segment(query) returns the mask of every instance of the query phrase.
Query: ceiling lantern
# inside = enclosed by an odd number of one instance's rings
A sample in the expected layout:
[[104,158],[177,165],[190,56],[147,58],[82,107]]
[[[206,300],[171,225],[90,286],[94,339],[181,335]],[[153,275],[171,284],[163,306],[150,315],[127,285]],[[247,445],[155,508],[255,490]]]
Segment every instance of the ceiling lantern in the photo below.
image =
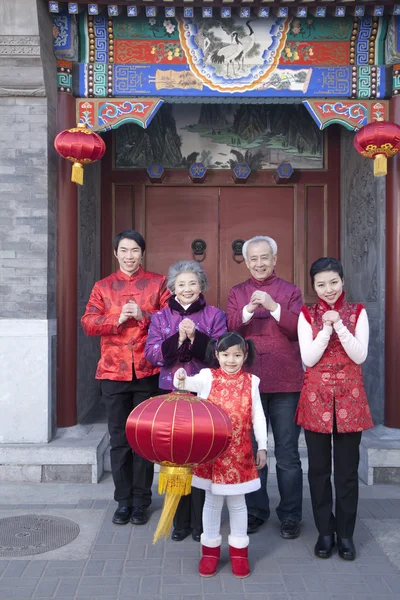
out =
[[54,143],[55,148],[59,155],[73,163],[72,170],[71,180],[79,185],[83,185],[83,166],[96,161],[102,158],[105,152],[106,148],[104,141],[97,133],[87,128],[85,124],[79,123],[76,128],[62,131],[56,137]]
[[362,127],[356,134],[354,138],[354,145],[357,151],[363,156],[374,160],[374,175],[378,177],[383,176],[387,174],[387,159],[392,157],[400,151],[400,126],[392,122],[378,120]]

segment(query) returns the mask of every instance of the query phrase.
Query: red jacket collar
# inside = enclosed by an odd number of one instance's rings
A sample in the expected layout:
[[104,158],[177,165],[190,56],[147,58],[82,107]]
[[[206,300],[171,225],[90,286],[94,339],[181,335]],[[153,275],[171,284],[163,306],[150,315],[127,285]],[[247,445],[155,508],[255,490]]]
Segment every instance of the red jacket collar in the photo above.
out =
[[142,266],[140,265],[138,270],[130,276],[126,274],[119,268],[117,269],[116,274],[119,279],[122,279],[126,281],[131,281],[135,279],[144,274],[144,270]]
[[328,310],[332,310],[339,311],[343,307],[345,296],[345,292],[343,291],[341,295],[338,299],[333,307],[331,307],[328,303],[321,299],[319,299],[318,304],[319,308],[323,310],[324,312]]
[[253,277],[250,278],[250,280],[255,286],[260,288],[264,286],[268,286],[268,285],[272,284],[277,277],[275,273],[275,271],[273,271],[271,275],[264,280],[258,280]]

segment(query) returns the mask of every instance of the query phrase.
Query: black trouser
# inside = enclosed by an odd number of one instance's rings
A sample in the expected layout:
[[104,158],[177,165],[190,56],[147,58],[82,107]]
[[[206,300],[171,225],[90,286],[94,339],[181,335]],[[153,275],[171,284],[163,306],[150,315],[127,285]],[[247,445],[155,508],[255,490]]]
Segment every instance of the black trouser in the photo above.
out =
[[[318,433],[305,430],[305,438],[307,443],[309,468],[308,475],[315,524],[320,535],[327,536],[336,532],[339,538],[352,538],[355,525],[358,501],[358,481],[359,447],[361,439],[361,432],[343,433],[338,433],[335,424],[333,434]],[[333,441],[334,478],[336,499],[335,516],[333,514],[333,505],[331,480],[332,464],[332,439]]]
[[122,381],[102,380],[101,385],[102,394],[107,408],[111,451],[111,469],[115,487],[114,498],[117,502],[125,503],[129,506],[147,508],[151,503],[153,477],[154,473],[154,464],[134,453],[128,443],[125,432],[126,421],[131,411],[143,401],[160,393],[158,386],[158,375],[137,379],[134,373],[132,381]]
[[205,491],[195,487],[192,487],[191,494],[182,497],[180,501],[173,521],[174,529],[181,530],[191,528],[196,531],[201,532],[203,531],[202,522],[202,514],[205,497]]

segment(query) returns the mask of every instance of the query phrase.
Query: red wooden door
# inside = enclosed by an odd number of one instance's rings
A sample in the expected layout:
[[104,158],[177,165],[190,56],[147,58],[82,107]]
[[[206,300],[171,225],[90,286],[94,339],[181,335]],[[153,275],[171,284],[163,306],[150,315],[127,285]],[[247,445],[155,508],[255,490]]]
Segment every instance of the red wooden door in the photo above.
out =
[[[205,257],[201,263],[207,275],[209,282],[209,291],[205,294],[207,302],[214,305],[218,304],[218,256],[219,252],[218,241],[219,237],[218,228],[218,187],[163,187],[146,188],[145,217],[146,260],[146,268],[153,271],[166,274],[170,265],[179,260],[194,259],[191,244],[196,239],[202,239],[206,244]],[[203,255],[196,258],[202,259]]]
[[295,281],[294,244],[294,238],[295,224],[294,187],[271,186],[265,187],[227,188],[221,188],[220,197],[220,275],[220,301],[221,307],[225,307],[229,291],[232,286],[248,278],[249,272],[244,262],[237,263],[243,257],[234,256],[232,244],[236,239],[246,240],[257,235],[267,235],[275,239],[278,245],[278,261],[276,270],[278,275],[290,281]]

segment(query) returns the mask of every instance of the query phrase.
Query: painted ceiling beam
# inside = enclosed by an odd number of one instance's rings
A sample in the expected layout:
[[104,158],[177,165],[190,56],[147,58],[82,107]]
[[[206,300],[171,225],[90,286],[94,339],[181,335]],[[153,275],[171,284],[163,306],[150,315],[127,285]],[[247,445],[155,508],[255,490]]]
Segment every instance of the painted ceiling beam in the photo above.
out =
[[75,14],[87,9],[89,13],[96,14],[107,8],[113,7],[111,12],[118,14],[125,12],[125,8],[148,6],[150,1],[153,6],[165,6],[166,1],[170,6],[181,7],[189,5],[198,6],[211,5],[215,7],[229,6],[234,7],[252,3],[250,8],[262,6],[275,12],[281,10],[288,11],[288,15],[302,16],[303,9],[320,12],[318,16],[333,15],[338,17],[345,16],[345,13],[352,15],[362,16],[361,12],[378,16],[385,14],[400,14],[400,3],[396,3],[391,0],[382,0],[378,2],[354,0],[341,0],[340,4],[332,0],[138,0],[134,3],[130,0],[121,1],[99,0],[92,2],[88,0],[77,2],[50,1],[48,3],[49,11],[55,13],[66,11]]

